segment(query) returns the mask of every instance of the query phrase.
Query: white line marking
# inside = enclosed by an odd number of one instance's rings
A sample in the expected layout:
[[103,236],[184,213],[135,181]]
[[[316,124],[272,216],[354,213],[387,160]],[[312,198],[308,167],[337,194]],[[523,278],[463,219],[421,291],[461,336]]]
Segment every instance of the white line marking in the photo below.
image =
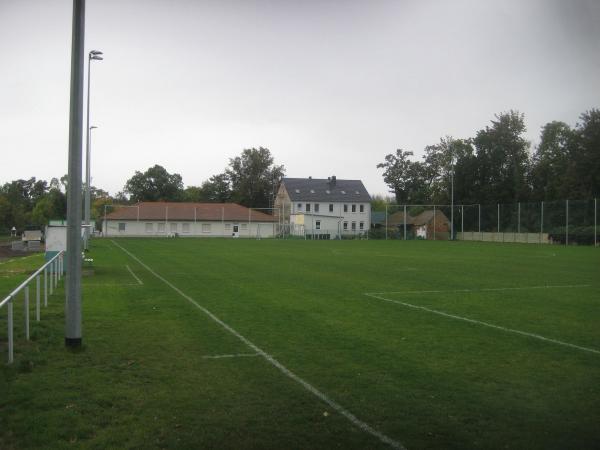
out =
[[129,266],[130,265],[126,265],[126,267],[131,274],[139,284],[139,285],[143,285],[143,282],[137,277]]
[[600,354],[600,350],[581,346],[550,338],[545,337],[540,335],[504,327],[481,321],[443,312],[425,307],[383,297],[374,293],[365,293],[364,295],[381,300],[397,304],[411,308],[421,310],[453,319],[463,321],[488,327],[503,331],[533,338],[547,342],[556,344],[592,353]]
[[252,357],[263,356],[258,353],[252,353],[250,354],[233,354],[213,355],[208,355],[202,356],[202,358],[207,359],[214,359],[229,358],[248,357]]
[[288,369],[273,357],[257,346],[197,302],[167,280],[155,272],[132,253],[112,240],[110,241],[122,250],[158,279],[162,281],[189,302],[203,312],[222,327],[244,343],[255,352],[260,355],[284,374],[302,386],[308,391],[342,415],[353,424],[362,430],[376,437],[382,442],[387,444],[395,448],[406,449],[401,443],[390,438],[359,419],[354,415],[343,407],[328,397],[322,392],[312,385]]
[[138,283],[85,283],[84,281],[83,285],[84,287],[91,286],[113,287],[122,286],[133,286],[138,287],[141,285]]
[[393,291],[377,292],[365,293],[365,295],[377,295],[394,294],[398,295],[415,294],[445,293],[483,292],[498,291],[526,290],[539,289],[571,288],[580,288],[591,287],[591,284],[581,284],[577,285],[545,285],[539,286],[517,287],[489,288],[462,289],[448,290],[426,290],[404,291]]

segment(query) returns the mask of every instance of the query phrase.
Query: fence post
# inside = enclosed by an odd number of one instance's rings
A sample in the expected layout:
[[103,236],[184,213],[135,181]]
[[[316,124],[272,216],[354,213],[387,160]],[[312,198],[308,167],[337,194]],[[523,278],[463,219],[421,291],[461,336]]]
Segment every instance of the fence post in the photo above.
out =
[[481,204],[478,204],[478,226],[479,236],[479,240],[482,241],[481,224]]
[[36,321],[40,322],[40,277],[39,274],[36,278]]
[[407,240],[407,220],[406,216],[407,214],[407,208],[405,204],[404,206],[404,240]]
[[520,237],[520,225],[521,211],[520,202],[518,202],[518,221],[517,232],[519,235],[519,239]]
[[389,239],[388,238],[388,206],[386,203],[385,208],[385,240]]
[[595,197],[594,202],[594,245],[596,248],[597,244],[597,200]]
[[497,232],[499,235],[500,231],[500,204],[497,204]]
[[434,222],[433,231],[433,237],[435,241],[436,239],[436,207],[437,206],[433,205],[433,218]]
[[7,307],[8,319],[8,362],[10,365],[14,360],[14,338],[13,315],[13,302],[12,297],[8,303]]
[[569,202],[567,198],[566,203],[566,221],[565,240],[565,245],[568,245],[568,234],[569,216]]
[[542,243],[543,235],[543,229],[544,211],[544,201],[542,201],[541,204],[541,210],[540,229],[540,236],[539,241],[540,239],[540,244]]
[[53,283],[52,264],[51,262],[48,267],[49,267],[48,273],[49,277],[49,294],[52,295],[54,290]]
[[26,286],[24,290],[24,302],[25,334],[26,338],[28,341],[30,337],[29,326],[29,286]]
[[44,268],[44,306],[47,307],[48,293],[48,283],[47,268]]
[[461,234],[464,241],[464,205],[461,205]]

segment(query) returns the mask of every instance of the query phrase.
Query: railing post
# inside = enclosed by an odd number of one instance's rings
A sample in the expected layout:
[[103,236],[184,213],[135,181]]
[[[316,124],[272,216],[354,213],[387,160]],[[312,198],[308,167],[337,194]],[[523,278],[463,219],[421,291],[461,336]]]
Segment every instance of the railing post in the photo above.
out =
[[7,307],[8,321],[8,364],[12,363],[14,360],[14,338],[13,315],[13,302],[12,297],[8,303]]
[[30,336],[29,327],[29,286],[26,286],[24,290],[24,305],[25,327],[25,335],[27,340],[29,340]]
[[40,277],[39,274],[36,278],[36,321],[40,322]]
[[47,268],[48,267],[44,268],[44,306],[47,307],[48,303],[48,279]]
[[54,290],[53,283],[52,264],[51,262],[48,267],[49,283],[49,294],[52,295]]
[[54,278],[55,289],[58,285],[58,262],[56,258],[54,261]]

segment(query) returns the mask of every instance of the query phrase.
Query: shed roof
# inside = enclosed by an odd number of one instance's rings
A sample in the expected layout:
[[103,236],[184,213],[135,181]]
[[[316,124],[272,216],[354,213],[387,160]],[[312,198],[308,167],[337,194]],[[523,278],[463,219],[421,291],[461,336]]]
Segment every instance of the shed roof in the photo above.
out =
[[327,179],[303,178],[284,178],[282,182],[286,189],[292,201],[343,202],[370,202],[371,198],[361,180],[344,180],[331,177]]
[[[423,225],[427,224],[433,220],[434,216],[434,210],[426,210],[416,216],[412,218],[412,222],[411,223],[417,226]],[[450,223],[447,217],[443,212],[439,210],[435,210],[435,219],[441,223],[444,222]]]
[[141,202],[134,205],[122,206],[106,216],[107,220],[158,220],[181,221],[218,221],[222,220],[233,221],[247,222],[249,219],[254,222],[273,222],[277,220],[274,216],[233,203],[211,203],[167,202]]

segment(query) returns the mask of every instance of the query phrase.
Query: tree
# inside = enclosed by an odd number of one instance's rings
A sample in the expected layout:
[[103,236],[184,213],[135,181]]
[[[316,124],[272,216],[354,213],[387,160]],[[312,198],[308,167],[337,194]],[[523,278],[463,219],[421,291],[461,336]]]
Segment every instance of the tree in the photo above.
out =
[[268,149],[261,147],[259,149],[253,148],[243,150],[242,155],[230,160],[229,167],[225,173],[230,184],[233,201],[248,207],[263,208],[271,206],[275,190],[284,174],[285,170],[283,165],[278,166],[274,164],[274,159]]
[[570,196],[577,196],[580,198],[590,198],[600,196],[600,109],[593,109],[583,113],[580,117],[581,123],[576,124],[574,150],[572,154],[573,158],[575,179],[579,181]]
[[385,169],[383,175],[384,180],[390,189],[395,195],[396,202],[399,204],[423,202],[427,197],[427,181],[426,166],[420,162],[414,162],[409,159],[414,153],[411,151],[405,151],[401,149],[397,149],[395,154],[388,154],[385,158],[385,162],[377,165],[377,168],[381,168]]
[[476,149],[477,163],[477,184],[479,203],[513,203],[527,199],[529,192],[526,174],[527,175],[529,167],[528,143],[522,135],[526,130],[523,114],[511,110],[509,112],[496,115],[496,120],[492,120],[492,126],[479,131],[473,141]]
[[232,194],[229,179],[226,173],[212,176],[206,181],[202,183],[201,190],[201,195],[202,201],[215,202],[227,202],[231,200]]
[[561,198],[567,198],[570,190],[577,181],[568,179],[574,176],[570,161],[575,143],[575,133],[566,123],[555,121],[545,125],[542,129],[540,142],[532,159],[531,180],[533,199],[538,200],[553,200]]
[[48,224],[48,221],[54,219],[64,219],[66,216],[66,195],[57,189],[51,189],[48,193],[37,201],[31,214],[31,222],[35,225],[42,227]]
[[130,195],[130,199],[135,202],[146,201],[179,201],[183,194],[183,183],[180,174],[169,174],[166,169],[159,165],[155,165],[147,170],[143,173],[136,171],[134,176],[129,179],[125,184],[124,191]]

